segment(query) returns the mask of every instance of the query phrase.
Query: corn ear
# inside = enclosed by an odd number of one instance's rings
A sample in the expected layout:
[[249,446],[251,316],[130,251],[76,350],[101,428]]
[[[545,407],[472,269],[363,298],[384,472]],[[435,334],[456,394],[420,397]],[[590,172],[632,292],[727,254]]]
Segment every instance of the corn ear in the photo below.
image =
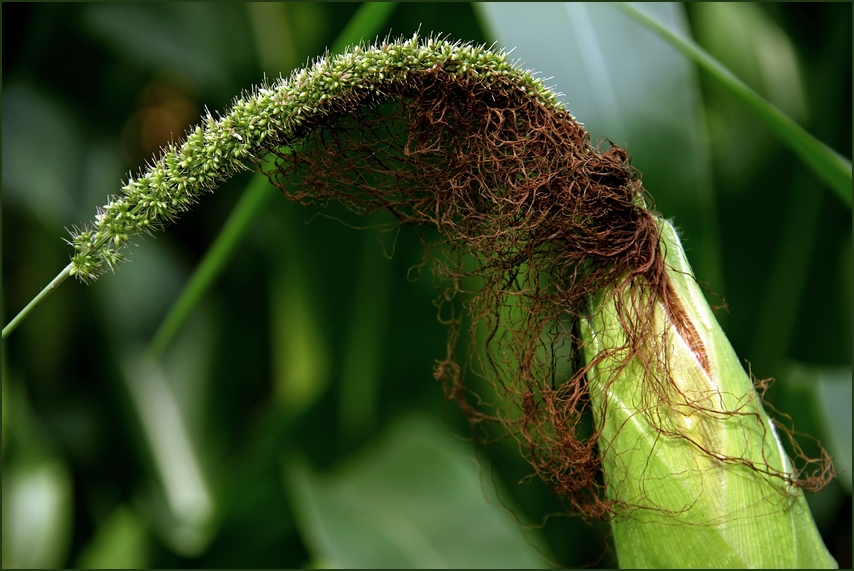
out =
[[[793,468],[749,378],[712,313],[692,273],[673,225],[661,220],[661,246],[666,254],[667,278],[700,339],[705,356],[698,358],[696,340],[692,347],[677,330],[661,303],[656,303],[653,343],[663,344],[665,373],[636,358],[622,368],[615,360],[604,360],[591,371],[589,389],[601,432],[599,442],[608,495],[616,510],[611,523],[620,567],[795,567],[830,568],[838,566],[822,542],[802,491],[792,484]],[[614,296],[603,296],[584,323],[588,360],[601,351],[618,350],[626,340],[616,316]]]

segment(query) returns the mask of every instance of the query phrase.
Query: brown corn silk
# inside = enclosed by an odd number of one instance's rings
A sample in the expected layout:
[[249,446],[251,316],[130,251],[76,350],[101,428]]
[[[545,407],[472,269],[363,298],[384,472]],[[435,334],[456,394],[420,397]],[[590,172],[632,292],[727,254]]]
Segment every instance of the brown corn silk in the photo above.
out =
[[[519,442],[534,469],[575,512],[590,518],[608,516],[618,507],[604,492],[606,486],[597,445],[600,423],[590,423],[590,415],[604,415],[606,410],[591,410],[587,375],[598,363],[609,359],[619,364],[608,368],[614,378],[632,359],[641,362],[645,373],[635,381],[649,384],[653,400],[667,403],[670,388],[665,343],[656,341],[652,313],[660,300],[672,323],[703,364],[703,346],[668,282],[656,219],[643,186],[624,149],[593,147],[585,129],[566,111],[546,107],[510,81],[449,74],[439,67],[410,74],[406,82],[387,82],[357,96],[327,102],[327,112],[303,123],[299,138],[270,148],[278,156],[275,169],[266,174],[291,199],[322,206],[334,199],[360,215],[389,211],[400,223],[418,229],[442,291],[440,302],[451,307],[447,353],[435,366],[435,377],[443,383],[447,397],[457,401],[472,422],[499,421]],[[595,309],[590,299],[603,290],[618,301],[616,314],[626,338],[623,346],[586,358],[578,321]],[[462,314],[468,315],[472,347],[469,357],[457,359]],[[485,378],[496,394],[481,400],[465,378],[473,374]],[[796,479],[782,472],[774,475],[805,487],[815,486],[817,479]],[[438,231],[438,240],[428,240],[433,228]]]

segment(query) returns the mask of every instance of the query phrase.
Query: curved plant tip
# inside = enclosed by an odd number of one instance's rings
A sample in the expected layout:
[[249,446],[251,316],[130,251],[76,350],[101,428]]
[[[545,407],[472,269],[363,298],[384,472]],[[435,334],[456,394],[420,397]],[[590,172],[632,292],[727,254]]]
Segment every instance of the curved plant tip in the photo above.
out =
[[[828,458],[790,460],[783,451],[776,428],[697,290],[673,229],[648,207],[651,202],[624,149],[593,147],[586,131],[535,76],[485,47],[414,37],[408,40],[356,47],[340,56],[327,56],[281,80],[241,95],[225,115],[208,117],[179,145],[170,146],[71,238],[75,251],[69,273],[89,282],[121,261],[121,250],[135,234],[162,228],[232,173],[272,160],[265,173],[289,198],[320,207],[334,200],[365,216],[383,210],[419,234],[441,293],[438,302],[449,327],[448,351],[435,365],[434,375],[473,422],[496,421],[518,440],[533,468],[576,514],[613,521],[620,561],[630,565],[833,565],[804,503],[802,489],[817,489],[830,478]],[[685,550],[650,551],[655,532],[685,526]],[[456,344],[466,315],[473,346],[459,358]],[[493,393],[479,398],[465,379],[474,374],[489,382]],[[776,546],[765,536],[773,528]]]
[[114,197],[97,212],[94,222],[74,231],[71,237],[75,252],[70,273],[85,282],[91,281],[123,259],[121,251],[133,235],[158,230],[192,206],[204,192],[213,192],[220,183],[238,171],[249,170],[268,154],[300,140],[325,119],[350,112],[361,105],[380,99],[385,86],[406,84],[414,75],[437,70],[459,77],[478,77],[485,81],[503,80],[548,107],[560,107],[555,96],[529,74],[511,66],[505,56],[469,45],[457,45],[431,39],[422,44],[415,38],[403,43],[386,42],[373,48],[356,47],[343,55],[322,57],[310,65],[271,85],[264,85],[237,98],[229,112],[216,118],[209,114],[181,143],[168,145],[156,161],[122,187],[122,194]]

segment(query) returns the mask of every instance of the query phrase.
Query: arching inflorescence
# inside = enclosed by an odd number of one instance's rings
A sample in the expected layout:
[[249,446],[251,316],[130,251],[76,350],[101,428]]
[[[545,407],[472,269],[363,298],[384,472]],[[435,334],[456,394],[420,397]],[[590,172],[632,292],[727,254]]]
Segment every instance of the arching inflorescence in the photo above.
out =
[[414,75],[439,68],[452,77],[475,77],[509,86],[547,108],[562,109],[554,94],[529,73],[515,68],[503,54],[467,44],[454,44],[433,39],[421,43],[415,36],[407,42],[386,42],[374,47],[355,47],[344,55],[320,57],[314,64],[294,71],[290,77],[237,96],[231,109],[217,119],[209,113],[181,144],[170,144],[153,163],[123,186],[121,195],[112,197],[109,204],[99,210],[93,224],[72,232],[75,255],[72,260],[72,274],[84,281],[94,280],[106,269],[122,259],[120,251],[132,235],[156,230],[188,209],[202,193],[214,191],[218,184],[238,171],[250,169],[270,150],[300,140],[319,121],[328,116],[352,111],[365,101],[378,98],[384,85],[405,83]]

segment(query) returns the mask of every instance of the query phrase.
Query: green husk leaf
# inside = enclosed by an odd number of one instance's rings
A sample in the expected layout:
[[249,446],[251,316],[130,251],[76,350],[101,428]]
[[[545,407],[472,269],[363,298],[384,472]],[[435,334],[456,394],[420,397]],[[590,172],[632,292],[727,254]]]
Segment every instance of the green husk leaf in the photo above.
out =
[[[655,383],[648,366],[635,359],[620,371],[607,361],[599,364],[591,377],[590,391],[595,410],[602,410],[600,444],[609,500],[613,500],[617,512],[611,521],[620,567],[836,567],[816,528],[802,491],[790,482],[796,480],[792,465],[751,381],[720,328],[692,274],[676,232],[670,223],[661,221],[662,245],[666,253],[668,279],[700,338],[706,355],[706,367],[679,332],[660,303],[656,306],[654,343],[664,342],[671,383]],[[598,310],[585,322],[588,359],[598,351],[619,347],[625,338],[615,317],[614,297],[602,296]]]

